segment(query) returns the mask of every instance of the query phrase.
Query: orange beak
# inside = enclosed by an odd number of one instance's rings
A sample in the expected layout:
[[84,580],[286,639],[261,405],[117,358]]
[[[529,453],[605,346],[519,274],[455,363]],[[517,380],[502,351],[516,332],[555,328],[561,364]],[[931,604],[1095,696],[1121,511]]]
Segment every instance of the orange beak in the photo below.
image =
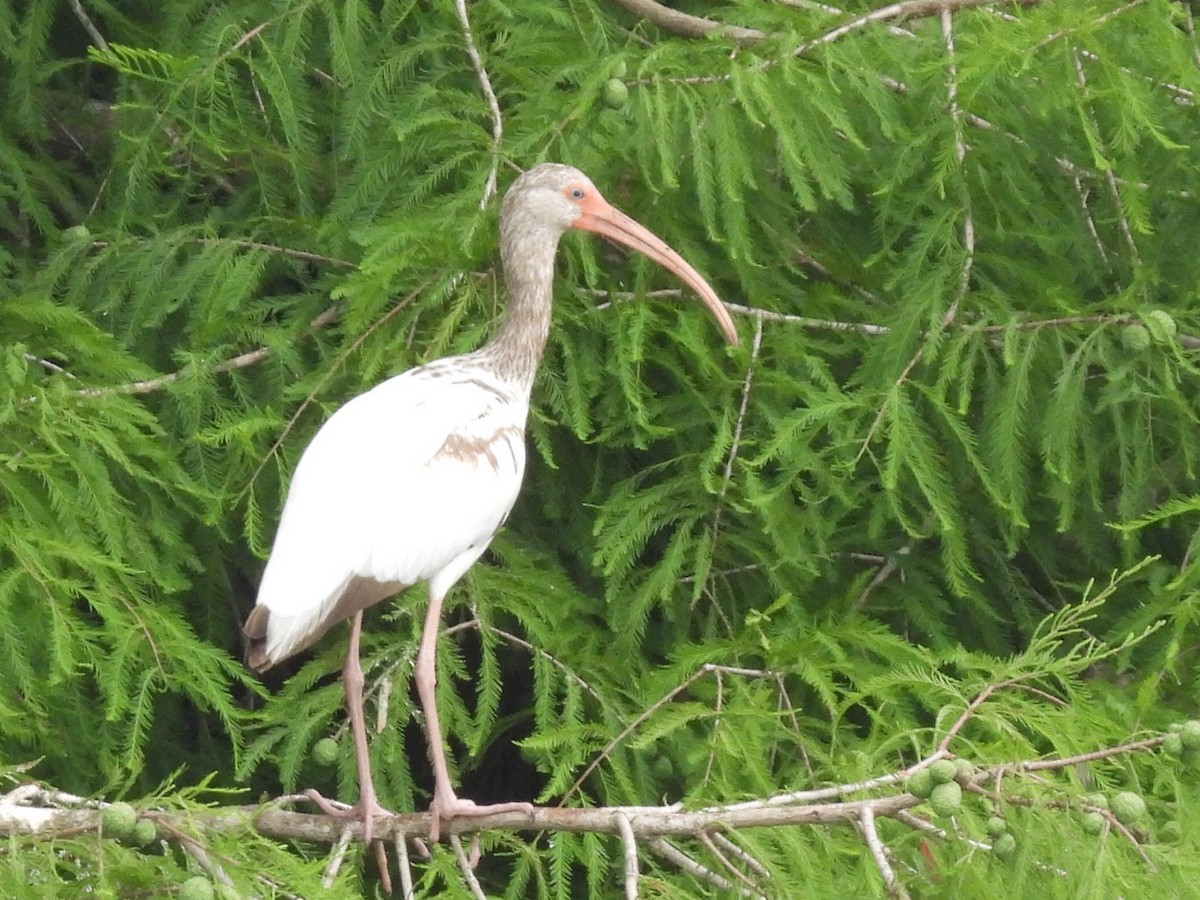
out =
[[572,227],[598,234],[626,247],[637,251],[672,272],[698,295],[711,312],[731,345],[736,345],[738,341],[736,329],[731,317],[713,289],[701,275],[662,239],[630,217],[610,205],[596,193],[591,192],[580,204],[581,212]]

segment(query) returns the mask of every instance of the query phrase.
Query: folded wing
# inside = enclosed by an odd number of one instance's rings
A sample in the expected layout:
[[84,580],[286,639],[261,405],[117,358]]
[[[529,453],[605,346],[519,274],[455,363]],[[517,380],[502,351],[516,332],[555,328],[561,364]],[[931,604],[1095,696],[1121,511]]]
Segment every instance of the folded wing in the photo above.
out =
[[418,581],[430,580],[432,590],[446,591],[481,554],[510,511],[518,493],[525,465],[524,430],[526,402],[484,371],[458,365],[460,359],[449,359],[404,373],[347,402],[319,430],[297,465],[255,607],[244,628],[252,643],[247,659],[253,668],[264,669],[312,643],[332,625]]

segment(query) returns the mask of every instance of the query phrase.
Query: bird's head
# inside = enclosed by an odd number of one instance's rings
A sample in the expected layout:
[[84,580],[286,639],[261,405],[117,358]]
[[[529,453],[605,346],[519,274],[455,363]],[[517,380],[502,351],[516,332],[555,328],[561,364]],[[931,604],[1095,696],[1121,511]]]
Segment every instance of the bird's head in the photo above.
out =
[[641,253],[674,273],[698,295],[713,315],[730,343],[737,344],[736,330],[729,314],[710,285],[664,241],[646,228],[608,203],[588,177],[573,167],[552,163],[543,163],[523,173],[511,186],[503,202],[500,220],[516,231],[550,230],[556,237],[571,228],[593,232]]

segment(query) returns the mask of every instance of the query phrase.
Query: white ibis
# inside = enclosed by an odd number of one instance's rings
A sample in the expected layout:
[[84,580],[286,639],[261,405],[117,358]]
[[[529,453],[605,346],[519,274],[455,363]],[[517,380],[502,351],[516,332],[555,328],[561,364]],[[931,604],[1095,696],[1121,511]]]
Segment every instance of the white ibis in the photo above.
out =
[[427,580],[430,595],[413,675],[424,716],[435,783],[431,806],[431,839],[436,842],[441,820],[503,811],[532,810],[526,802],[481,806],[456,796],[448,772],[435,699],[435,646],[444,596],[481,554],[506,519],[518,494],[525,463],[524,431],[532,386],[550,324],[554,259],[560,237],[569,227],[594,232],[638,251],[675,273],[708,307],[731,344],[738,340],[732,319],[706,281],[660,238],[607,203],[589,179],[575,168],[544,163],[519,176],[505,196],[500,217],[500,252],[507,290],[507,313],[494,339],[474,352],[425,364],[387,380],[338,409],[313,438],[296,467],[255,607],[245,621],[248,666],[261,672],[312,644],[339,620],[351,619],[343,679],[359,777],[359,803],[340,814],[363,818],[365,841],[371,842],[373,817],[387,814],[378,803],[371,776],[363,709],[363,673],[358,655],[363,609]]

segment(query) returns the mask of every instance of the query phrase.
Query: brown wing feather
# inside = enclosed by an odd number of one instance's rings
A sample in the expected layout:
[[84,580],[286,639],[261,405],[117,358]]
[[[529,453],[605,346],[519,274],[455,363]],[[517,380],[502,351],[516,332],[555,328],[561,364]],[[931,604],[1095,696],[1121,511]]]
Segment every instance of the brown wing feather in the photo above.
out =
[[[309,647],[328,631],[332,626],[366,608],[403,591],[408,585],[393,581],[381,582],[369,577],[352,576],[344,584],[331,604],[324,606],[329,611],[324,615],[313,619],[311,628],[291,647],[288,657]],[[242,627],[247,643],[245,655],[246,665],[255,672],[262,672],[281,662],[284,657],[272,658],[266,652],[266,641],[270,624],[270,611],[266,606],[258,605],[251,611]]]

